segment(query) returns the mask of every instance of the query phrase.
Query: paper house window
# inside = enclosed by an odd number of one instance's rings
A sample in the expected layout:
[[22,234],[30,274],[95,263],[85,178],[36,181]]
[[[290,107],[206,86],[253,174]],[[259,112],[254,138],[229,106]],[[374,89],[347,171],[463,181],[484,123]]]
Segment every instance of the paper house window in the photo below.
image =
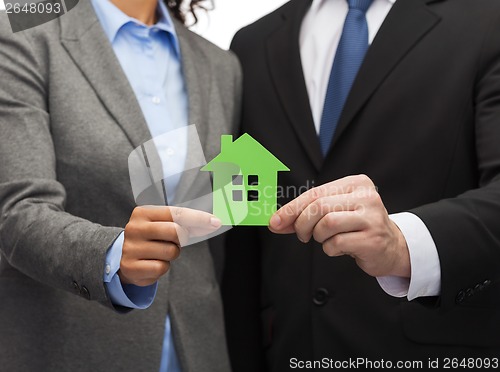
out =
[[259,184],[259,179],[258,175],[249,175],[248,178],[248,185],[251,186],[258,186]]
[[232,184],[235,185],[242,185],[243,183],[243,176],[241,175],[233,175],[232,178]]
[[242,190],[233,190],[232,193],[233,201],[239,201],[239,202],[243,201],[243,194]]
[[247,193],[247,201],[258,201],[259,199],[259,191],[257,190],[249,190]]

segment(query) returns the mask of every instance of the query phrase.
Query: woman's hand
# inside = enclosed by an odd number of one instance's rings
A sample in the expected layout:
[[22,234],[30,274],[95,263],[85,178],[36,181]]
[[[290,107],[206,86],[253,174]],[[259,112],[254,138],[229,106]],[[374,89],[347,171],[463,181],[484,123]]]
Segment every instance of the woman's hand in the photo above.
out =
[[171,262],[179,256],[181,247],[187,243],[190,237],[207,235],[217,230],[221,225],[221,221],[213,215],[205,212],[186,208],[176,207],[143,206],[135,208],[128,223],[125,228],[122,256],[118,273],[122,284],[132,284],[140,286],[147,286],[156,282],[160,277],[168,272]]

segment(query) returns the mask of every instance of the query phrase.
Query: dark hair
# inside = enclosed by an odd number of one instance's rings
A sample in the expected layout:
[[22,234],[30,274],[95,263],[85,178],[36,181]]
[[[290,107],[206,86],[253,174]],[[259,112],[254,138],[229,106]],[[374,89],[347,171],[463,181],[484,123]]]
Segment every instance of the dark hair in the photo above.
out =
[[[184,0],[164,0],[167,6],[172,12],[172,13],[176,19],[185,24],[186,20],[186,13],[183,11],[187,8],[183,6]],[[196,9],[208,10],[213,8],[213,4],[212,0],[191,0],[188,7],[187,6],[188,12],[192,14],[194,20],[193,24],[197,23],[198,19],[195,13]],[[208,8],[206,3],[208,2]]]

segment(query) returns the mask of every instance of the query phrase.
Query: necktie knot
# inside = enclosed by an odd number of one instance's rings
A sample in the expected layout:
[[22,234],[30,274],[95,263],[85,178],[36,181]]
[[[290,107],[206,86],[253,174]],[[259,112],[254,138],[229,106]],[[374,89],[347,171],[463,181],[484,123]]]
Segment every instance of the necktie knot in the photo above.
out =
[[367,13],[366,12],[370,6],[372,4],[373,0],[347,0],[349,7],[349,9],[354,9],[362,11],[363,13]]

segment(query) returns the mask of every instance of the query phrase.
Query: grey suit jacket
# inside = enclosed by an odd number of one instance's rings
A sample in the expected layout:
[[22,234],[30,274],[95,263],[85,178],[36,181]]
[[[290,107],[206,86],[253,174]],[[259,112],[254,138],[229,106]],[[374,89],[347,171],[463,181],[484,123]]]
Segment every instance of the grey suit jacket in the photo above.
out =
[[[103,278],[106,251],[126,224],[135,205],[128,173],[128,156],[133,149],[151,137],[137,101],[89,2],[81,1],[77,7],[59,19],[13,35],[5,15],[0,15],[0,368],[7,371],[155,371],[159,369],[166,314],[170,313],[176,350],[184,371],[226,371],[230,370],[226,348],[218,284],[216,280],[213,259],[206,242],[183,248],[180,258],[173,263],[167,276],[161,280],[155,303],[148,310],[120,313],[114,309],[106,293]],[[176,23],[189,99],[189,121],[197,125],[208,161],[218,153],[221,134],[231,132],[239,114],[241,75],[237,59]],[[194,180],[183,178],[179,188],[185,191]]]

